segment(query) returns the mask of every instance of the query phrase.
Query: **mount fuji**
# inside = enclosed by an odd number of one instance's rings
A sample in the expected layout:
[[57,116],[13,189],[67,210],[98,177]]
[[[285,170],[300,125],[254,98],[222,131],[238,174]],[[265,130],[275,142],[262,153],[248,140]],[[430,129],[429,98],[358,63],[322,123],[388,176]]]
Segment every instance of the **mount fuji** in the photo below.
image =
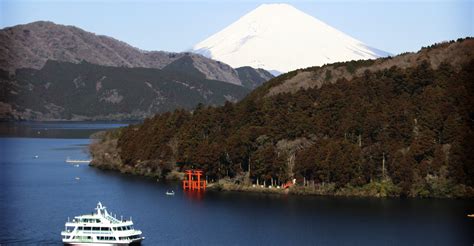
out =
[[337,62],[366,59],[373,59],[390,55],[389,53],[373,48],[313,17],[287,4],[263,4],[222,30],[199,43],[194,46],[192,51],[223,62],[235,67],[250,66],[256,68],[260,68],[277,73],[286,72],[297,69]]

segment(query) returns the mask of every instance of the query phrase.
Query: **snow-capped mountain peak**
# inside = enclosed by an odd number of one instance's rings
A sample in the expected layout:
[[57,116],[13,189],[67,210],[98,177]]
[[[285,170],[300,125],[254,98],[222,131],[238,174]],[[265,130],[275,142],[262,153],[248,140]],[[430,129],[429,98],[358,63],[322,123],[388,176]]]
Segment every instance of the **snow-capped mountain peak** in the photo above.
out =
[[296,69],[342,61],[365,59],[371,59],[388,55],[388,53],[369,47],[360,41],[345,34],[317,19],[299,10],[288,4],[263,4],[258,7],[227,27],[194,46],[193,51],[226,63],[234,67],[249,66],[256,68],[261,68],[271,71],[287,72]]

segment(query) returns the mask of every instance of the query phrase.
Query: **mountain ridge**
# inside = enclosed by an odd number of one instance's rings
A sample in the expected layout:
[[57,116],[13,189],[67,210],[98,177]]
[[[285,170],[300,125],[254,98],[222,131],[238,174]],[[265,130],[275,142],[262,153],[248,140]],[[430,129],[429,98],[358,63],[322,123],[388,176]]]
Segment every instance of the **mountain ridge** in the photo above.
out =
[[356,61],[341,62],[319,66],[310,67],[293,71],[276,78],[262,88],[259,88],[251,94],[258,94],[258,97],[274,96],[279,94],[290,93],[295,93],[302,89],[310,89],[315,87],[319,88],[325,84],[335,83],[339,80],[343,79],[349,81],[353,78],[363,76],[366,71],[374,72],[385,69],[389,69],[394,66],[405,69],[413,66],[420,65],[426,61],[431,68],[436,69],[445,61],[455,67],[458,67],[474,56],[474,43],[470,37],[465,39],[458,39],[458,41],[444,42],[426,47],[424,47],[417,52],[406,52],[393,57],[380,58],[376,60]]
[[[221,105],[228,101],[238,101],[251,91],[241,86],[214,80],[210,80],[192,66],[193,71],[185,72],[181,69],[179,73],[172,69],[138,68],[107,66],[94,64],[83,61],[79,63],[62,62],[49,59],[41,69],[25,68],[17,69],[13,76],[4,74],[0,77],[0,94],[2,98],[0,102],[0,120],[140,120],[155,114],[180,109],[193,109],[197,104],[210,105]],[[192,63],[191,58],[184,56],[188,61]]]
[[12,73],[18,68],[30,68],[41,69],[47,60],[54,60],[77,63],[85,61],[95,64],[109,66],[115,66],[155,68],[161,69],[172,62],[184,56],[191,56],[197,69],[209,79],[222,81],[238,85],[243,85],[236,71],[228,65],[205,57],[200,55],[187,52],[179,53],[160,51],[145,51],[109,36],[95,34],[73,26],[62,25],[47,21],[39,21],[10,27],[0,30],[0,68]]

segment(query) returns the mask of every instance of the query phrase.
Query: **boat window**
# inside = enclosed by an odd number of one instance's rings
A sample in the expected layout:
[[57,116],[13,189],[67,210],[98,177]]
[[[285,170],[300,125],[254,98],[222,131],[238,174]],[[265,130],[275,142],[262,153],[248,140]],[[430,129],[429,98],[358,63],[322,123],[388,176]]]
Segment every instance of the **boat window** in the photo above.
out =
[[93,227],[92,230],[95,231],[99,231],[100,229],[100,227]]
[[96,219],[96,223],[101,223],[101,220],[100,219]]
[[102,236],[98,237],[98,240],[105,240],[110,241],[114,240],[114,237],[105,236]]
[[84,230],[89,231],[91,230],[91,227],[84,227]]

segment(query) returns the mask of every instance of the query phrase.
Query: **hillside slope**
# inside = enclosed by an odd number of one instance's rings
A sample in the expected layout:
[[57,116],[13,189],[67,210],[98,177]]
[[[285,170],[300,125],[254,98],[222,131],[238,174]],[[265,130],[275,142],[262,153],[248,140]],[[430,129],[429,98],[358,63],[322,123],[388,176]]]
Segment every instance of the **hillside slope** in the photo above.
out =
[[263,69],[254,69],[248,66],[244,66],[236,69],[237,72],[239,77],[242,82],[244,87],[252,89],[254,89],[266,82],[274,77],[272,74],[267,71]]
[[41,69],[48,60],[54,60],[66,62],[77,63],[84,61],[95,64],[108,66],[125,67],[163,68],[172,62],[185,56],[190,56],[195,67],[209,79],[222,81],[238,85],[243,85],[236,71],[228,65],[196,54],[184,53],[175,53],[159,51],[143,51],[113,38],[88,32],[76,27],[56,24],[52,22],[39,21],[27,24],[4,28],[0,30],[0,68],[12,73],[19,68],[28,68]]
[[184,73],[181,67],[179,72],[166,69],[135,68],[115,67],[102,66],[84,62],[78,64],[54,61],[48,61],[42,69],[18,69],[13,77],[4,74],[0,78],[0,94],[2,98],[0,102],[0,119],[33,120],[109,120],[142,119],[154,114],[173,110],[179,108],[190,109],[201,103],[207,105],[222,105],[226,101],[236,101],[244,97],[250,90],[243,87],[220,81],[210,80],[196,68],[194,73]]
[[296,179],[296,185],[289,192],[300,193],[342,195],[442,197],[474,197],[474,152],[472,140],[474,136],[474,84],[474,38],[425,47],[417,53],[369,61],[348,62],[290,72],[269,81],[236,104],[227,103],[221,107],[198,107],[192,113],[182,110],[158,115],[141,124],[107,132],[103,139],[91,145],[94,166],[150,176],[168,176],[177,171],[192,167],[203,169],[210,180],[233,182],[232,189],[252,189],[250,184],[280,185],[286,181]]

